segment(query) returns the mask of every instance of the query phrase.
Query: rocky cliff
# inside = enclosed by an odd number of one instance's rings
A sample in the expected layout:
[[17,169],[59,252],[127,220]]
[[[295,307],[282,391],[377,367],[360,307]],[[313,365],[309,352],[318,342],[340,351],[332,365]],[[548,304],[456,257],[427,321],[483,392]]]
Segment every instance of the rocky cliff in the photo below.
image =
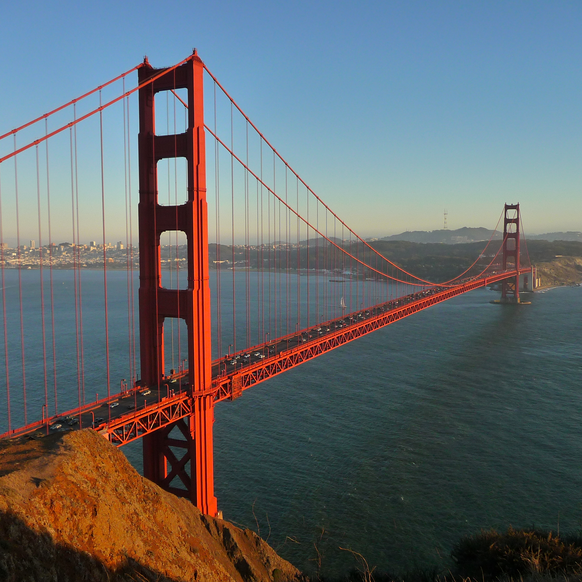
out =
[[13,582],[40,581],[129,581],[184,582],[189,581],[280,582],[300,580],[300,573],[250,530],[244,531],[224,521],[204,516],[189,502],[164,491],[138,474],[122,453],[93,431],[84,430],[35,439],[29,438],[0,442],[0,580]]
[[540,288],[568,285],[574,285],[582,282],[582,257],[556,257],[553,261],[536,263],[537,275],[540,280]]

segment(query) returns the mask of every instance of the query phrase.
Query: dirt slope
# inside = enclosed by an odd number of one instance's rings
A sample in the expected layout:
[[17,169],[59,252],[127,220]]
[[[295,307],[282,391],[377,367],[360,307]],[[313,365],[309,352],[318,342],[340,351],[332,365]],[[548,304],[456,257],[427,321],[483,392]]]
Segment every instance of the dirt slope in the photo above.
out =
[[540,280],[540,288],[568,285],[574,285],[582,282],[582,258],[578,257],[559,257],[549,262],[536,263],[538,277]]
[[171,495],[140,476],[131,466],[123,454],[95,432],[85,430],[51,436],[36,440],[0,441],[0,581],[95,581],[116,580],[195,581],[281,582],[301,579],[299,572],[280,557],[252,531],[239,529],[224,521],[203,516],[190,502]]

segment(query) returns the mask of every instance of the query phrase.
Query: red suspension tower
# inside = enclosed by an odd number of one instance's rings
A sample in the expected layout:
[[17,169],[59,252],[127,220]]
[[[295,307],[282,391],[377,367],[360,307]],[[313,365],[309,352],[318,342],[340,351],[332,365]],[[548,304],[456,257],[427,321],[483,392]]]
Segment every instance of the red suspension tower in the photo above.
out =
[[504,216],[503,261],[503,270],[514,269],[518,272],[515,278],[507,279],[502,282],[502,288],[501,303],[520,303],[519,288],[520,248],[520,215],[519,204],[512,205],[505,204]]
[[[204,514],[217,515],[217,501],[214,495],[213,450],[214,403],[207,390],[211,387],[211,337],[206,182],[205,137],[203,107],[203,64],[195,52],[183,65],[169,69],[153,69],[146,59],[139,71],[140,86],[153,77],[157,78],[139,90],[139,165],[140,187],[139,217],[140,277],[139,297],[141,378],[146,385],[160,386],[164,379],[164,319],[180,318],[185,320],[187,328],[189,387],[193,415],[143,437],[144,475],[168,491],[189,498]],[[172,290],[161,287],[160,236],[164,231],[183,231],[187,238],[187,260],[188,282],[186,289]],[[159,136],[155,134],[155,95],[160,92],[187,88],[188,124],[185,134]],[[181,157],[187,160],[187,201],[181,205],[159,205],[158,200],[157,162],[163,159]],[[176,449],[183,452],[182,458],[177,457]]]

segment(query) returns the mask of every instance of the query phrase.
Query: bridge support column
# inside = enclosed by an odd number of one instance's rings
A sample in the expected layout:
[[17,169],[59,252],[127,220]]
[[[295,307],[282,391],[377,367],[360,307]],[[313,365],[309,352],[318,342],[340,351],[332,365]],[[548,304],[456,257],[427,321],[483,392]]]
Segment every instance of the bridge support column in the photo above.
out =
[[[519,204],[511,205],[505,203],[504,216],[503,257],[503,270],[514,269],[519,273],[520,265],[520,215]],[[520,303],[520,297],[519,293],[520,287],[519,274],[515,278],[507,279],[502,282],[502,286],[501,303]]]
[[207,447],[208,439],[212,440],[212,426],[214,419],[213,403],[204,403],[204,398],[208,399],[212,397],[205,397],[195,400],[195,414],[174,423],[144,437],[144,475],[164,489],[178,496],[187,498],[204,513],[213,516],[217,514],[216,499],[213,494],[214,489],[213,472],[213,447]]
[[[140,119],[139,152],[140,197],[139,208],[140,285],[139,293],[141,383],[157,387],[163,383],[165,372],[163,323],[166,318],[180,318],[185,320],[187,327],[188,361],[188,379],[192,416],[143,437],[144,475],[165,489],[188,497],[203,513],[217,515],[213,473],[213,398],[207,394],[211,384],[211,339],[206,186],[205,137],[203,107],[203,64],[195,52],[183,65],[168,69],[153,69],[146,60],[139,70],[139,115]],[[186,289],[165,289],[161,285],[160,235],[167,231],[183,231],[187,239],[187,258],[188,284]],[[155,135],[155,95],[159,92],[187,88],[188,125],[185,133],[176,135]],[[157,162],[163,159],[183,157],[187,162],[187,201],[180,205],[159,205],[158,197]],[[175,487],[176,479],[185,489]]]

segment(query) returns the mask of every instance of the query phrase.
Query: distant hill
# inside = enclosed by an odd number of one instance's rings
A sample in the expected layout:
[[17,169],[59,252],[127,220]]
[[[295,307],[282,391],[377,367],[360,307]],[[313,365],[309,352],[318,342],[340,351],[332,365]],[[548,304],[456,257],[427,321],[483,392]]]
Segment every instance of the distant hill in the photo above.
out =
[[[464,227],[456,230],[408,231],[400,234],[384,237],[376,240],[385,241],[402,241],[418,243],[463,244],[484,241],[488,241],[495,231],[484,228],[472,228]],[[568,231],[570,232],[559,232],[534,235],[526,233],[527,240],[543,240],[551,242],[556,241],[573,241],[582,242],[582,232]],[[496,232],[494,240],[502,239],[502,232]]]
[[575,241],[582,242],[582,232],[570,231],[566,232],[561,232],[549,233],[537,235],[530,235],[526,233],[526,238],[532,240],[545,240],[550,242],[557,241]]
[[[489,240],[494,231],[484,228],[472,228],[465,227],[455,230],[415,231],[410,231],[395,235],[384,237],[378,240],[387,241],[403,241],[419,243],[462,244]],[[495,238],[502,238],[502,233],[497,233]]]
[[[299,247],[305,247],[309,244],[311,246],[316,244],[320,244],[325,246],[327,244],[327,240],[323,237],[314,237],[316,238],[311,238],[307,240],[301,240],[298,244]],[[343,243],[342,239],[335,237],[330,236],[328,240],[339,245]],[[284,240],[280,243],[284,245]]]

